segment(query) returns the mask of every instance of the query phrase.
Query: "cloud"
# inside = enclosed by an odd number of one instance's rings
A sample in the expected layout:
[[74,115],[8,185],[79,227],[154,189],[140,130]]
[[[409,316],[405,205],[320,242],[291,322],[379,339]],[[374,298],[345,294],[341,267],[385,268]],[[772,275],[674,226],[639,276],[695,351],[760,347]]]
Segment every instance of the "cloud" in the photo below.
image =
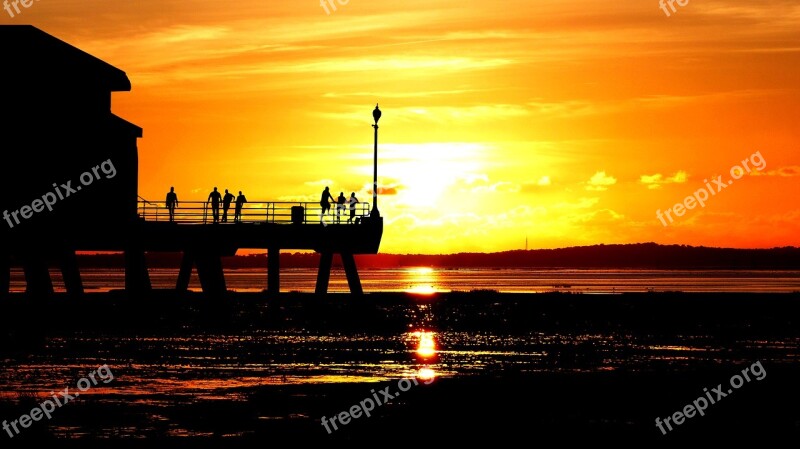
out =
[[[392,109],[392,116],[395,121],[403,121],[418,126],[421,121],[442,124],[471,122],[484,123],[488,120],[502,120],[523,117],[529,115],[530,111],[523,106],[512,104],[482,104],[480,105],[458,106],[426,106],[422,105],[396,108]],[[346,110],[331,112],[316,112],[313,114],[324,119],[347,123],[359,123],[365,120],[363,105],[347,106]]]
[[590,223],[606,223],[618,221],[623,219],[624,215],[610,209],[598,209],[590,212],[569,217],[572,222],[585,224]]
[[554,207],[554,209],[567,210],[588,209],[599,203],[599,198],[595,197],[589,198],[581,197],[583,198],[579,198],[577,202],[563,202],[557,203]]
[[460,180],[467,184],[471,185],[480,182],[485,183],[489,183],[489,178],[487,174],[479,173],[470,173],[459,176]]
[[320,187],[334,185],[335,181],[328,179],[321,179],[321,180],[305,182],[304,184],[306,185],[313,186],[318,186]]
[[[378,195],[397,195],[403,186],[399,184],[390,184],[386,186],[378,186]],[[367,184],[364,188],[369,195],[373,194],[372,186]]]
[[460,89],[458,90],[437,90],[429,91],[409,92],[405,91],[401,92],[393,92],[389,90],[385,91],[365,92],[327,92],[321,96],[325,98],[346,98],[351,97],[383,98],[397,98],[401,99],[414,98],[428,98],[447,95],[461,95],[480,91],[476,89]]
[[538,180],[524,183],[521,187],[521,191],[526,192],[536,192],[549,187],[553,184],[549,175],[542,175]]
[[751,171],[751,176],[764,176],[787,177],[793,177],[800,176],[800,166],[790,166],[782,167],[777,169],[764,172],[755,171]]
[[567,100],[556,102],[551,102],[541,101],[537,100],[526,104],[536,116],[551,116],[561,118],[584,116],[608,112],[609,106],[600,104],[586,100]]
[[662,174],[658,173],[651,175],[641,175],[640,182],[648,187],[648,189],[659,189],[663,184],[682,183],[687,182],[688,178],[687,172],[680,170],[670,177],[664,177]]
[[502,181],[489,185],[473,187],[471,190],[472,193],[494,192],[509,193],[515,193],[519,192],[521,188],[518,184],[507,181]]
[[285,195],[277,197],[277,201],[282,202],[306,202],[313,203],[319,200],[319,195]]
[[605,171],[598,171],[591,177],[585,190],[596,191],[604,191],[608,189],[608,186],[616,184],[617,179],[611,176],[607,175]]

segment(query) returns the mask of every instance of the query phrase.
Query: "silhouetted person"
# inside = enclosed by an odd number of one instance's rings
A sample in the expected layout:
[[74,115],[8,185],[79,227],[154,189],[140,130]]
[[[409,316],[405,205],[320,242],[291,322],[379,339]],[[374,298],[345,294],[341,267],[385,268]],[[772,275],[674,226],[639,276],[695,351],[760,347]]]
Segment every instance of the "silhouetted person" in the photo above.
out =
[[213,223],[219,223],[219,209],[221,198],[221,194],[217,191],[217,187],[214,187],[213,191],[209,195],[207,202],[211,202],[213,217]]
[[225,194],[223,197],[223,213],[222,222],[227,222],[227,218],[229,207],[230,209],[231,202],[235,199],[234,195],[230,194],[226,188],[225,190]]
[[324,220],[324,216],[330,209],[330,202],[327,200],[335,201],[329,191],[329,187],[326,186],[323,192],[321,197],[320,204],[322,211],[321,210],[320,220],[321,224]]
[[234,222],[242,222],[242,210],[243,204],[247,202],[246,197],[242,193],[242,191],[239,191],[239,195],[236,199],[235,210]]
[[167,193],[166,198],[166,206],[169,211],[169,221],[174,223],[174,211],[178,204],[178,200],[177,196],[174,192],[174,187],[170,187],[170,192]]
[[347,221],[348,223],[352,223],[354,221],[355,217],[356,209],[356,204],[360,202],[359,201],[356,197],[354,192],[352,192],[350,197],[348,200],[349,207],[350,211],[350,217]]
[[337,223],[340,223],[341,215],[345,209],[345,206],[346,198],[343,193],[344,192],[340,192],[340,194],[337,199],[336,220]]

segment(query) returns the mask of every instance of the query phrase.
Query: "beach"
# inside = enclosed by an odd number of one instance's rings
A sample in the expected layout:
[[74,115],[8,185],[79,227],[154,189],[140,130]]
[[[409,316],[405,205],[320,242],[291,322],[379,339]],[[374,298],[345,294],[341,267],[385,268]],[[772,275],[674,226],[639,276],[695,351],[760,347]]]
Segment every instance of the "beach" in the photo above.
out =
[[[198,294],[155,291],[144,299],[114,291],[88,294],[78,301],[58,294],[47,302],[15,294],[3,302],[3,316],[0,417],[12,420],[54,392],[73,385],[86,373],[106,363],[114,373],[114,381],[97,385],[44,421],[38,421],[13,439],[64,438],[131,440],[144,436],[158,439],[295,442],[367,441],[390,436],[417,442],[417,432],[445,442],[488,440],[503,442],[532,437],[584,438],[589,436],[629,438],[654,443],[726,433],[794,434],[800,418],[791,406],[800,396],[795,381],[800,331],[796,324],[800,303],[799,294],[655,293],[592,295],[562,293],[506,294],[491,291],[435,294],[373,293],[358,297],[348,295],[232,293],[221,301],[209,301]],[[755,376],[705,411],[663,433],[655,425],[720,384],[727,387],[731,378],[757,362],[766,374],[759,380]],[[328,433],[320,420],[345,412],[387,386],[396,393],[402,378],[414,385],[365,416],[353,419]]]
[[5,63],[0,143],[8,155],[0,181],[0,336],[0,445],[102,447],[414,447],[611,447],[782,446],[800,434],[800,152],[799,3],[785,0],[692,2],[688,0],[459,2],[446,0],[395,1],[165,1],[109,2],[1,0]]

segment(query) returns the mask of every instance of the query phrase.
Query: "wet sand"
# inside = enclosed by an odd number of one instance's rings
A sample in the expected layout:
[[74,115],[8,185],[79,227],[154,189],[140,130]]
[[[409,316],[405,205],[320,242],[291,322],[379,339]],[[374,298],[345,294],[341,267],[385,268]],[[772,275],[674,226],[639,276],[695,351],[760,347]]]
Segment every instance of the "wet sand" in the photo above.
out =
[[[218,440],[258,444],[354,442],[374,445],[388,441],[413,445],[527,441],[631,440],[654,444],[697,438],[712,440],[796,435],[800,431],[798,345],[800,338],[800,295],[655,293],[614,295],[458,293],[431,295],[371,294],[359,299],[346,295],[285,294],[273,299],[263,294],[233,294],[221,302],[208,301],[196,294],[152,293],[145,299],[114,292],[73,300],[59,295],[48,301],[35,301],[18,294],[2,302],[2,369],[5,386],[0,385],[0,419],[15,419],[44,398],[12,391],[31,385],[74,385],[74,378],[89,367],[108,362],[116,380],[58,410],[52,420],[36,423],[12,441],[74,437],[120,441],[143,437],[208,443]],[[753,379],[706,409],[705,416],[694,416],[663,436],[654,419],[665,419],[719,384],[729,389],[729,378],[759,361],[767,375],[761,380]],[[347,410],[386,386],[397,393],[397,381],[406,374],[418,377],[424,368],[437,374],[431,385],[417,385],[371,412],[328,434],[319,420]],[[202,342],[205,335],[239,336],[236,342],[196,349],[191,363],[164,341],[189,338]],[[421,328],[437,334],[437,355],[423,358],[399,336]],[[173,381],[188,376],[196,391],[152,387]],[[265,338],[288,338],[287,343],[253,346],[252,339]],[[264,368],[243,377],[242,369],[257,359]],[[298,344],[304,337],[325,337],[318,346]],[[218,373],[220,360],[231,359],[230,372]]]

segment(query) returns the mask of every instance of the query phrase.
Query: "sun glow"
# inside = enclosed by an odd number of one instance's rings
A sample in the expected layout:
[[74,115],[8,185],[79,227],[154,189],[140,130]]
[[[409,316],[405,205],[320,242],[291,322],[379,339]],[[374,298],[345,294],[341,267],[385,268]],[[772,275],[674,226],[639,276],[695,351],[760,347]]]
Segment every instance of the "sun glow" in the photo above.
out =
[[[522,249],[527,234],[531,248],[646,242],[759,248],[798,245],[800,196],[783,194],[796,189],[800,163],[795,119],[800,101],[797,72],[797,14],[786,13],[787,0],[749,2],[747,8],[698,5],[669,20],[651,2],[622,2],[611,21],[605,3],[587,0],[534,2],[511,0],[498,9],[494,3],[433,0],[398,2],[352,2],[329,15],[316,3],[240,1],[232,9],[219,2],[169,2],[169,15],[162,14],[165,2],[97,2],[88,10],[78,1],[57,2],[26,12],[25,20],[126,72],[133,91],[114,93],[111,111],[145,129],[139,144],[139,196],[161,201],[171,185],[181,201],[204,201],[213,186],[243,191],[250,201],[318,201],[323,187],[355,193],[361,202],[372,202],[373,150],[372,111],[378,101],[383,112],[378,135],[379,208],[385,224],[381,253],[450,253]],[[768,167],[666,227],[655,212],[672,206],[758,148]],[[687,20],[691,13],[703,19],[687,29],[676,46],[674,20]],[[411,288],[422,294],[439,288],[436,282]],[[730,70],[747,54],[749,71]],[[742,31],[741,22],[756,20],[760,26]],[[78,21],[94,24],[86,31],[72,26]]]
[[446,200],[452,187],[458,183],[461,176],[467,173],[474,173],[481,169],[481,160],[484,150],[482,145],[449,142],[406,145],[402,144],[387,144],[380,147],[380,172],[383,183],[395,189],[396,197],[392,199],[396,205],[417,210],[436,208],[442,209],[447,207]]
[[409,293],[424,295],[430,295],[444,290],[438,289],[438,274],[430,267],[417,267],[406,270],[406,275],[409,286],[405,291]]

